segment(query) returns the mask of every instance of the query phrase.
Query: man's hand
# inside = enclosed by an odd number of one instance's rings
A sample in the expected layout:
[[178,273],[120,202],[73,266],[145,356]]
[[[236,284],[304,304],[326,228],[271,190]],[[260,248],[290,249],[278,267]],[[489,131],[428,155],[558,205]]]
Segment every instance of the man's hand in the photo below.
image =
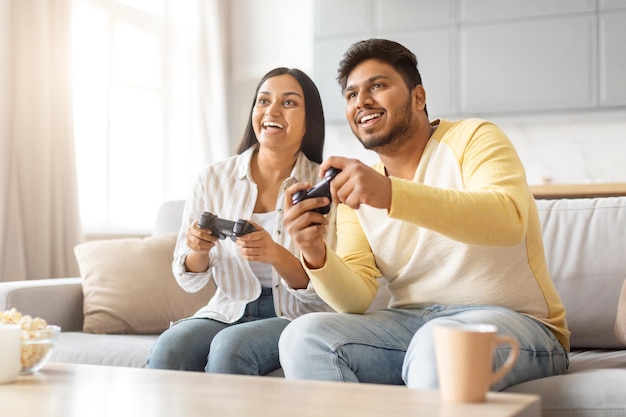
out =
[[310,188],[311,184],[298,183],[288,188],[285,193],[285,205],[284,226],[294,241],[298,246],[308,267],[313,269],[317,269],[324,266],[326,259],[326,248],[324,239],[328,222],[325,216],[312,210],[325,206],[331,203],[326,197],[312,198],[304,200],[293,206],[292,198],[294,194],[301,190],[306,190]]
[[331,182],[331,192],[333,201],[345,204],[353,209],[358,209],[362,203],[375,208],[385,209],[389,212],[391,205],[391,180],[358,160],[335,156],[327,159],[320,165],[320,172],[323,173],[331,167],[341,169],[341,171]]

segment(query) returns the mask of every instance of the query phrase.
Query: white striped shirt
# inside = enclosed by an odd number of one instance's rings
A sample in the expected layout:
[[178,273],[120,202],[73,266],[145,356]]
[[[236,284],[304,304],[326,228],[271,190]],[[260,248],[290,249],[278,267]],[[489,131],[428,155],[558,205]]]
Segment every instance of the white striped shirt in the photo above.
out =
[[[241,154],[205,167],[197,177],[185,206],[181,227],[178,236],[172,266],[174,275],[179,285],[188,292],[196,292],[213,280],[217,287],[216,292],[207,305],[195,313],[193,317],[206,317],[229,323],[235,322],[243,316],[247,304],[258,298],[261,292],[261,284],[246,261],[239,254],[237,245],[230,239],[220,240],[210,252],[210,263],[207,271],[200,273],[187,272],[184,264],[187,255],[190,251],[186,244],[186,232],[189,225],[199,218],[202,211],[208,211],[226,220],[250,219],[257,199],[258,189],[251,176],[250,165],[255,146]],[[310,281],[307,289],[294,290],[272,267],[272,286],[276,315],[290,320],[308,312],[321,311],[333,311],[316,293]],[[319,164],[309,161],[301,152],[289,177],[283,181],[276,203],[277,218],[273,230],[268,230],[273,239],[298,257],[299,251],[289,235],[283,228],[284,189],[297,182],[308,182],[314,184],[321,180],[318,174]],[[331,247],[335,247],[335,206],[329,214],[326,241]]]

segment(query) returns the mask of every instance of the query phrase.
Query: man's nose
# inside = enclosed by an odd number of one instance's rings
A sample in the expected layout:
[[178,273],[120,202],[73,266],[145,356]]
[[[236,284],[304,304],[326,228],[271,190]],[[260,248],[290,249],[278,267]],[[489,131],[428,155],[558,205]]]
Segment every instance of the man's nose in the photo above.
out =
[[371,95],[368,90],[360,92],[359,92],[355,100],[355,106],[358,108],[362,108],[372,104],[373,100]]

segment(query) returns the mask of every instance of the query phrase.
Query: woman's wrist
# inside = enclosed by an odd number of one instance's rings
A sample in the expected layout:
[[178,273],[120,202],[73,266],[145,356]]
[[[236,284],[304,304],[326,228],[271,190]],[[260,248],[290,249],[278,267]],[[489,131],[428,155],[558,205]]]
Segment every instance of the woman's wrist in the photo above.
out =
[[209,256],[209,252],[199,252],[192,250],[188,254],[185,259],[185,267],[187,272],[198,273],[204,272],[208,270],[210,262]]

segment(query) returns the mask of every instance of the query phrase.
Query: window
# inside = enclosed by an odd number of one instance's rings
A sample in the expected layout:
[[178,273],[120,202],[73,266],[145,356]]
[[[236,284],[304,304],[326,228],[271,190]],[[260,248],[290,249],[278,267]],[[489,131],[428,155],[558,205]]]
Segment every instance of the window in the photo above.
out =
[[74,119],[81,216],[84,231],[89,234],[105,233],[136,234],[149,233],[154,223],[157,208],[166,200],[187,198],[192,182],[202,166],[231,154],[227,124],[227,36],[223,28],[228,15],[227,2],[195,0],[73,0],[73,41]]
[[82,224],[87,232],[101,231],[134,233],[149,231],[153,224],[155,210],[165,199],[164,178],[167,165],[164,156],[166,146],[164,108],[165,97],[164,82],[164,62],[167,53],[164,40],[163,2],[156,0],[95,1],[75,0],[73,11],[73,55],[75,136]]

